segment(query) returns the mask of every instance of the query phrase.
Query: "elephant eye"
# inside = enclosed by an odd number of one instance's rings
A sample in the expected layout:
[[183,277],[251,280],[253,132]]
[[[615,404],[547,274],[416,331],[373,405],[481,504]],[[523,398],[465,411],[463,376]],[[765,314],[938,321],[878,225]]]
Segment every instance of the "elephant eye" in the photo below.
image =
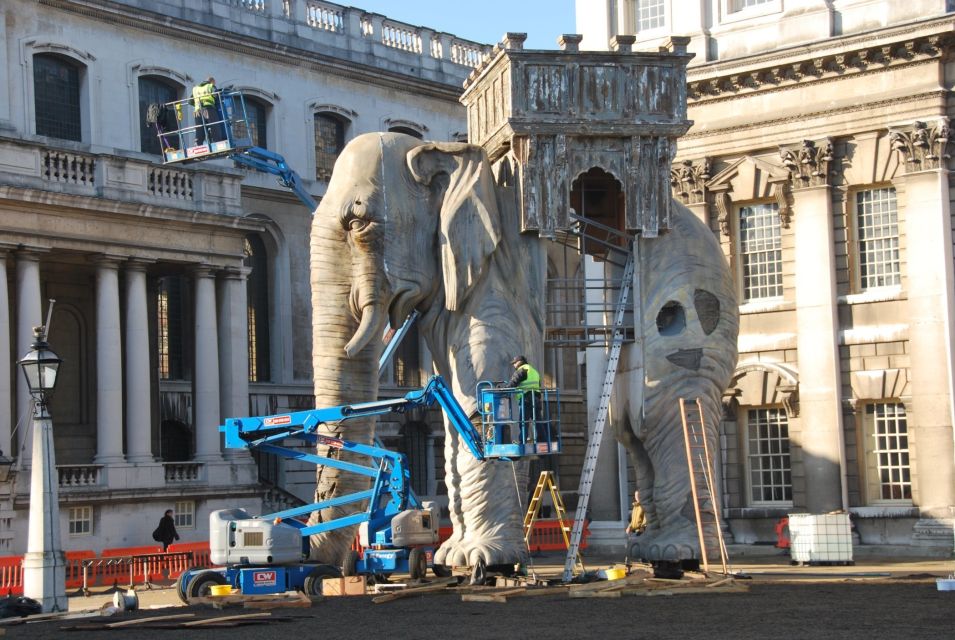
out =
[[349,231],[360,231],[366,227],[369,224],[368,221],[360,218],[351,218],[347,223]]
[[657,328],[660,335],[667,336],[676,336],[683,332],[686,326],[685,310],[678,302],[670,301],[665,304],[658,313],[656,320]]
[[707,291],[697,289],[694,293],[694,304],[702,329],[706,335],[710,335],[716,328],[719,322],[720,316],[720,301],[715,295]]

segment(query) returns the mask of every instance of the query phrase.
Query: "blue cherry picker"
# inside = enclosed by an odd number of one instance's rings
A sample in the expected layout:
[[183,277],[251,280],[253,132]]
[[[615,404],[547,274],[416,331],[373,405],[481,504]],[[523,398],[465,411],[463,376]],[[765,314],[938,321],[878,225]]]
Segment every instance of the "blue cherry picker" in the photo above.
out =
[[[472,455],[479,460],[511,460],[523,457],[561,453],[558,390],[541,388],[533,404],[525,401],[523,390],[497,388],[487,381],[477,385],[479,426],[474,425],[440,376],[432,376],[424,387],[398,398],[259,417],[229,418],[220,427],[227,448],[252,449],[366,476],[373,481],[370,489],[257,517],[241,509],[218,510],[210,514],[210,554],[216,569],[189,569],[179,576],[176,589],[183,602],[209,594],[213,585],[229,585],[245,594],[273,594],[295,589],[314,596],[321,593],[322,580],[329,576],[407,573],[413,580],[423,578],[429,566],[436,575],[450,575],[450,568],[433,564],[433,553],[438,540],[439,515],[433,503],[421,503],[410,488],[410,474],[405,456],[380,446],[349,441],[318,433],[320,425],[438,404]],[[362,555],[349,549],[339,567],[308,562],[309,536],[358,524]],[[286,438],[323,446],[368,458],[368,464],[326,457],[281,445]],[[303,521],[309,514],[326,508],[364,502],[365,510],[310,526]],[[531,405],[533,415],[522,414]]]
[[151,106],[147,113],[147,124],[155,127],[162,149],[164,164],[184,163],[225,157],[234,161],[238,165],[251,168],[277,176],[280,183],[291,190],[310,211],[314,211],[318,204],[305,188],[299,175],[291,168],[280,154],[253,144],[252,130],[244,96],[239,90],[218,90],[213,93],[216,108],[208,109],[210,116],[208,120],[201,118],[193,124],[184,119],[193,116],[192,98]]

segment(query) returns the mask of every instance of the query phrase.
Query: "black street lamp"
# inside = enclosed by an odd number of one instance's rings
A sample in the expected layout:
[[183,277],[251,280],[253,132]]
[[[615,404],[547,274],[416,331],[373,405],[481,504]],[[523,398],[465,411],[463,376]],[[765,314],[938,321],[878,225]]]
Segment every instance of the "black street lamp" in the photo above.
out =
[[46,341],[45,326],[34,327],[35,341],[31,346],[31,351],[19,361],[25,375],[31,396],[35,399],[38,404],[45,405],[52,395],[57,379],[57,372],[62,360],[57,354],[50,349]]

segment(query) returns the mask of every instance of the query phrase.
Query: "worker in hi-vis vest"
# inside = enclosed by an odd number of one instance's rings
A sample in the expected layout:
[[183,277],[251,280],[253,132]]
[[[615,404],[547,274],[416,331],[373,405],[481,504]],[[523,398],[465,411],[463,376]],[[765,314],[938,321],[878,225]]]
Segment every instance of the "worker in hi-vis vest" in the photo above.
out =
[[196,130],[196,144],[200,145],[206,143],[207,133],[210,142],[215,142],[223,139],[221,132],[221,120],[216,95],[218,90],[215,85],[215,79],[210,76],[192,89],[192,100]]
[[521,421],[525,427],[525,438],[529,441],[541,438],[540,429],[531,431],[531,425],[536,423],[537,416],[537,402],[541,385],[541,377],[538,371],[528,363],[525,356],[521,355],[513,359],[511,363],[515,370],[513,374],[506,384],[507,387],[519,389],[523,392],[517,395],[517,399],[520,403],[521,409]]

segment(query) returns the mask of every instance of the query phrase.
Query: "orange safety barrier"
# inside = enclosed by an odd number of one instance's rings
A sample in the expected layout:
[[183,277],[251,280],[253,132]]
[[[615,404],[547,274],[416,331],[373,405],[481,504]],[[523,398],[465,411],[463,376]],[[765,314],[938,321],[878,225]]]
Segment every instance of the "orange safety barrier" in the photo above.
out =
[[184,543],[178,543],[170,545],[167,550],[170,554],[175,553],[192,552],[192,561],[182,556],[172,556],[167,560],[168,578],[174,579],[187,569],[196,567],[207,568],[213,566],[210,556],[210,547],[208,542],[188,542]]
[[[127,584],[131,580],[135,582],[144,582],[164,579],[160,559],[150,558],[142,561],[132,562],[104,563],[100,570],[104,584]],[[145,546],[105,549],[100,553],[103,559],[137,556],[135,555],[162,554],[163,550],[161,545],[147,545]]]
[[[66,581],[65,586],[68,588],[79,588],[83,586],[83,561],[88,559],[95,558],[96,554],[92,551],[88,550],[82,551],[69,551],[65,552],[66,564]],[[96,583],[97,569],[94,567],[88,576],[90,584]]]
[[23,583],[22,556],[5,556],[0,558],[0,591],[4,595],[23,595]]
[[[555,519],[536,520],[533,525],[529,543],[529,547],[532,552],[543,551],[566,550],[567,546],[561,530],[560,521]],[[587,539],[590,535],[589,526],[585,523],[582,533],[580,549],[587,549]],[[568,538],[573,526],[571,520],[565,523],[568,528]]]
[[781,517],[775,525],[774,530],[777,537],[777,540],[774,546],[781,549],[789,549],[791,545],[788,528],[789,520],[788,516]]

